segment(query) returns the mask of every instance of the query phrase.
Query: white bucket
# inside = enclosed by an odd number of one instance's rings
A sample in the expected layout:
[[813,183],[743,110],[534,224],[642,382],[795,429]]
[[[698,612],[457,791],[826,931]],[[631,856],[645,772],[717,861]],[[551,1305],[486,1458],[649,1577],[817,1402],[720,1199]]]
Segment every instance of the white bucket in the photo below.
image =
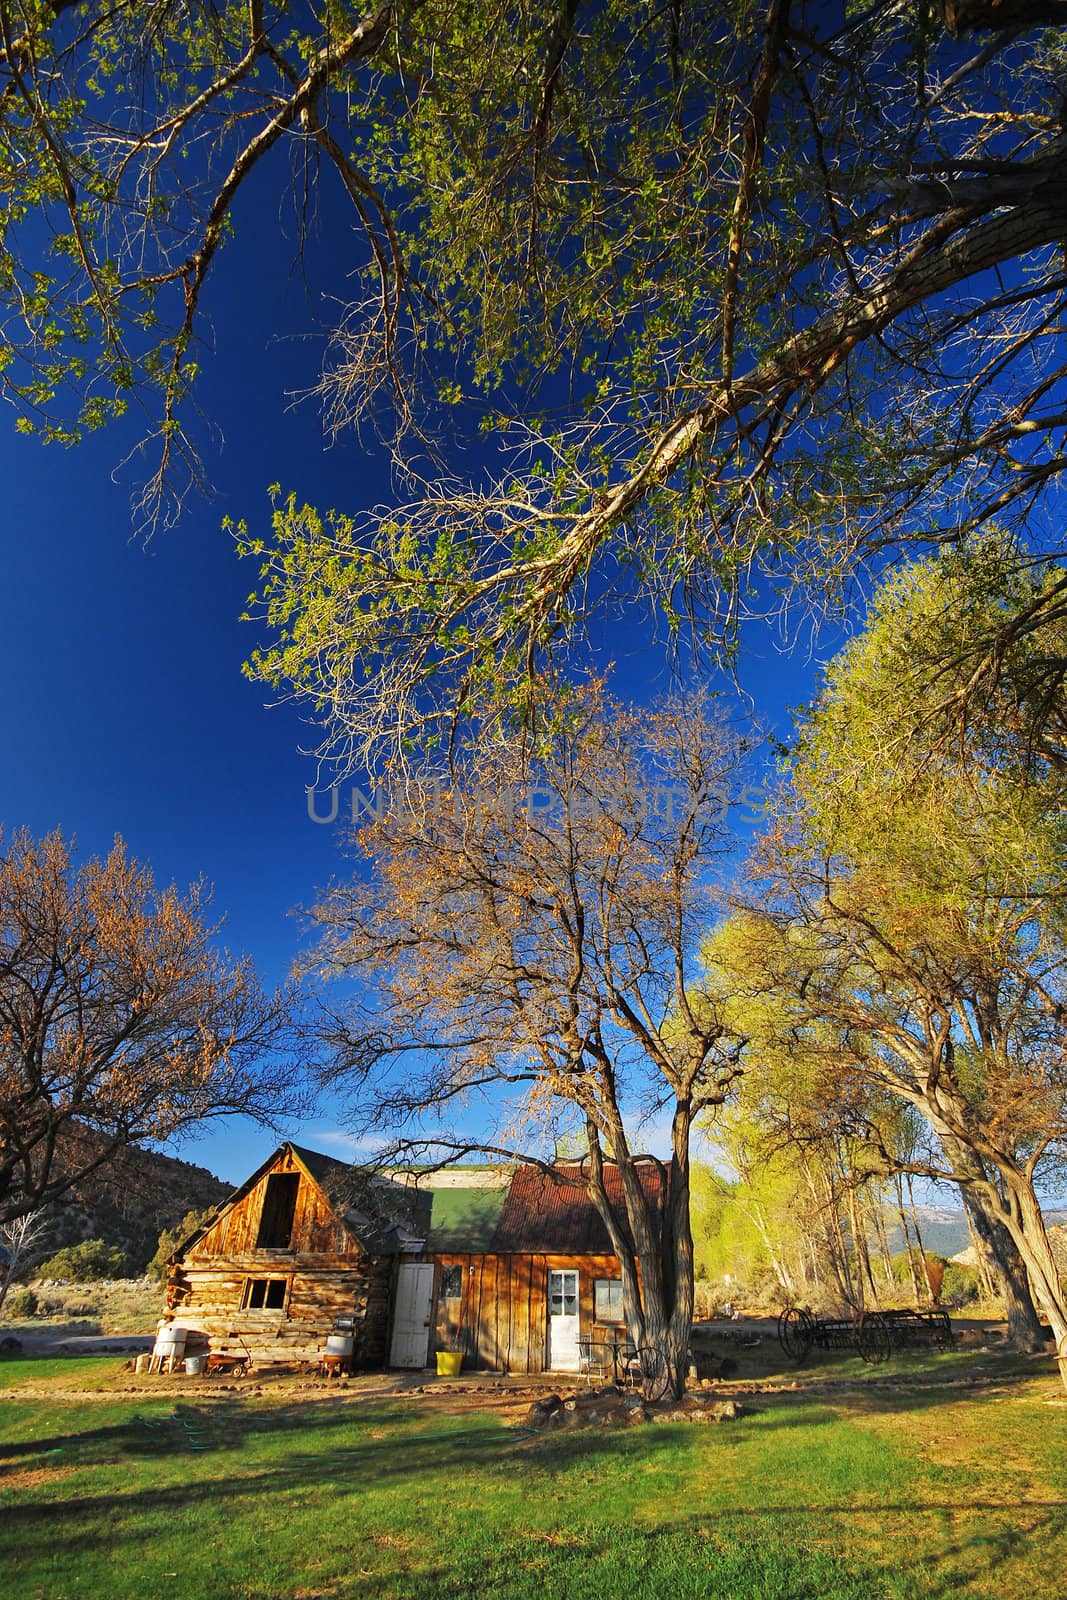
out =
[[188,1376],[197,1376],[202,1375],[205,1371],[207,1362],[207,1358],[204,1354],[191,1357],[187,1357],[184,1363],[185,1367],[185,1371]]
[[327,1337],[326,1346],[326,1354],[333,1356],[351,1357],[355,1345],[353,1335],[331,1335]]

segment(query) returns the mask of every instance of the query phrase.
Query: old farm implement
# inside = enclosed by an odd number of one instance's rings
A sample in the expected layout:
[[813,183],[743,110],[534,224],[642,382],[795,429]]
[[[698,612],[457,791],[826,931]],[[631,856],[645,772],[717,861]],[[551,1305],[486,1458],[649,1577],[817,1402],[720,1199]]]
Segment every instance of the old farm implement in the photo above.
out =
[[228,1333],[228,1339],[235,1340],[240,1347],[238,1352],[229,1347],[210,1350],[206,1357],[205,1376],[241,1376],[251,1371],[253,1366],[253,1358],[250,1350],[238,1331]]
[[777,1323],[778,1338],[785,1354],[799,1364],[807,1358],[813,1347],[824,1351],[853,1350],[865,1361],[872,1364],[884,1361],[896,1351],[920,1348],[950,1348],[954,1340],[948,1313],[940,1309],[920,1310],[911,1309],[865,1312],[849,1318],[816,1318],[807,1308],[792,1306],[782,1312]]

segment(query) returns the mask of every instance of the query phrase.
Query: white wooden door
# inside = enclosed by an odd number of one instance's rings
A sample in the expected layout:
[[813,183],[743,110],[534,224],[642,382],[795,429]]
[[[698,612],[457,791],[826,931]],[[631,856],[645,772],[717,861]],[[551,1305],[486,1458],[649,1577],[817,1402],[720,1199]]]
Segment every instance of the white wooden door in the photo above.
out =
[[579,1273],[575,1270],[550,1270],[548,1277],[548,1337],[547,1368],[556,1371],[579,1371]]
[[423,1368],[427,1362],[433,1299],[434,1267],[430,1264],[404,1264],[399,1267],[390,1360],[393,1367]]

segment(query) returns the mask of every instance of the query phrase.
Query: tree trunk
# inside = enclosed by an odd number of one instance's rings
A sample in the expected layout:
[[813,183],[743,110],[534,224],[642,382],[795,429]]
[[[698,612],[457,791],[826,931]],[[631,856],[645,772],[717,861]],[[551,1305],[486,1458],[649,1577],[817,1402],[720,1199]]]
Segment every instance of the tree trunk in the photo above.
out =
[[816,1281],[822,1285],[823,1280],[819,1270],[819,1255],[815,1248],[815,1234],[820,1235],[818,1242],[834,1280],[833,1284],[827,1282],[824,1286],[828,1289],[835,1287],[838,1300],[846,1304],[851,1304],[847,1280],[830,1218],[836,1223],[838,1219],[832,1191],[828,1190],[829,1199],[821,1196],[808,1162],[803,1161],[802,1170],[811,1196],[813,1209],[812,1234],[812,1247],[816,1264]]
[[898,1172],[895,1176],[896,1198],[896,1209],[913,1289],[913,1293],[916,1304],[921,1300],[922,1296],[903,1199],[903,1184],[901,1176]]
[[669,1274],[672,1290],[672,1302],[665,1353],[670,1373],[670,1394],[677,1399],[683,1395],[688,1377],[694,1301],[694,1257],[690,1216],[690,1141],[692,1114],[689,1101],[679,1101],[676,1105],[672,1125],[672,1154],[668,1192],[669,1242],[665,1226],[663,1243],[665,1278]]
[[[624,1316],[631,1340],[638,1347],[645,1342],[646,1332],[643,1299],[637,1265],[640,1252],[638,1244],[641,1227],[635,1228],[630,1217],[633,1246],[624,1234],[606,1195],[603,1172],[603,1156],[597,1126],[587,1119],[589,1162],[588,1192],[606,1228],[615,1254],[620,1264]],[[613,1153],[621,1175],[624,1161],[629,1165],[631,1159],[627,1150],[616,1149]],[[624,1184],[628,1215],[630,1210],[630,1197]],[[646,1294],[649,1279],[645,1279]]]
[[694,1299],[694,1256],[690,1220],[690,1177],[689,1154],[691,1114],[687,1103],[676,1105],[672,1134],[672,1157],[669,1174],[656,1162],[666,1188],[658,1236],[635,1162],[620,1131],[609,1151],[618,1168],[633,1245],[624,1235],[607,1200],[603,1177],[603,1158],[597,1129],[589,1124],[590,1177],[587,1189],[606,1227],[621,1269],[624,1309],[629,1335],[635,1347],[655,1350],[667,1369],[667,1394],[680,1399],[687,1379]]
[[849,1308],[862,1310],[862,1283],[857,1296],[847,1245],[845,1239],[833,1184],[828,1174],[823,1173],[826,1195],[826,1205],[829,1227],[829,1239],[831,1246],[831,1260],[838,1281],[841,1297]]
[[809,1234],[805,1240],[805,1280],[808,1285],[820,1290],[823,1286],[818,1253],[814,1236]]
[[883,1210],[884,1197],[872,1209],[875,1231],[887,1290],[891,1296],[896,1291],[896,1283],[888,1241]]
[[994,1290],[1004,1303],[1008,1327],[1008,1347],[1021,1353],[1036,1353],[1044,1348],[1044,1337],[1030,1287],[1026,1266],[1008,1230],[995,1215],[991,1215],[981,1195],[964,1187],[963,1194],[972,1233],[976,1237],[982,1264],[992,1281]]
[[[1025,1267],[1033,1297],[1048,1318],[1054,1340],[1061,1382],[1067,1391],[1067,1304],[1030,1174],[1016,1163],[1010,1152],[1001,1152],[991,1145],[970,1145],[965,1132],[962,1115],[955,1106],[937,1105],[926,1112],[945,1149],[959,1146],[964,1154],[973,1156],[976,1169],[987,1176],[969,1179],[972,1187],[1010,1236]],[[946,1114],[953,1116],[953,1123],[946,1125]],[[990,1170],[995,1173],[996,1182],[989,1177]]]
[[971,1214],[971,1206],[968,1202],[966,1191],[962,1191],[964,1202],[964,1212],[975,1260],[982,1295],[987,1301],[996,1298],[997,1290],[994,1280],[990,1255],[980,1238]]
[[744,1208],[754,1225],[767,1252],[768,1258],[779,1282],[791,1299],[795,1299],[797,1291],[795,1279],[784,1259],[776,1249],[761,1206],[755,1201],[752,1206]]
[[859,1221],[856,1190],[854,1185],[849,1184],[847,1190],[848,1217],[852,1248],[853,1274],[858,1310],[862,1313],[866,1308],[866,1285],[869,1274],[869,1262],[865,1273],[864,1252],[864,1242]]
[[1048,1318],[1054,1341],[1062,1386],[1067,1390],[1067,1303],[1047,1235],[1041,1210],[1031,1181],[1015,1168],[1001,1167],[1001,1173],[1005,1186],[1003,1223],[1016,1245],[1026,1268],[1033,1294]]
[[986,1189],[992,1187],[987,1171],[975,1152],[958,1140],[942,1135],[941,1144],[953,1172],[959,1176],[961,1195],[982,1267],[992,1281],[994,1290],[1003,1301],[1007,1318],[1009,1347],[1021,1353],[1036,1353],[1044,1348],[1044,1336],[1031,1292],[1026,1267],[1012,1236],[988,1201]]
[[879,1304],[878,1290],[873,1275],[863,1206],[858,1187],[853,1183],[849,1191],[850,1214],[857,1275],[861,1282],[869,1289],[873,1304],[877,1308]]
[[934,1298],[926,1271],[925,1249],[919,1225],[910,1172],[906,1177],[908,1196],[908,1203],[912,1225],[915,1235],[919,1258],[922,1269],[921,1275],[917,1275],[921,1287],[920,1298],[930,1305],[934,1305]]

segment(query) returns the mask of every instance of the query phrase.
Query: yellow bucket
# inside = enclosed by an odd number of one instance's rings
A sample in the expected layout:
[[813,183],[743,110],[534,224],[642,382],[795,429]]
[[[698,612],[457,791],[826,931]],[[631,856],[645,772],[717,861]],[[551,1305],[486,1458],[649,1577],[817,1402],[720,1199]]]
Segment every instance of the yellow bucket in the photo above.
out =
[[462,1352],[440,1351],[436,1354],[437,1372],[438,1376],[454,1377],[460,1374],[463,1359]]

